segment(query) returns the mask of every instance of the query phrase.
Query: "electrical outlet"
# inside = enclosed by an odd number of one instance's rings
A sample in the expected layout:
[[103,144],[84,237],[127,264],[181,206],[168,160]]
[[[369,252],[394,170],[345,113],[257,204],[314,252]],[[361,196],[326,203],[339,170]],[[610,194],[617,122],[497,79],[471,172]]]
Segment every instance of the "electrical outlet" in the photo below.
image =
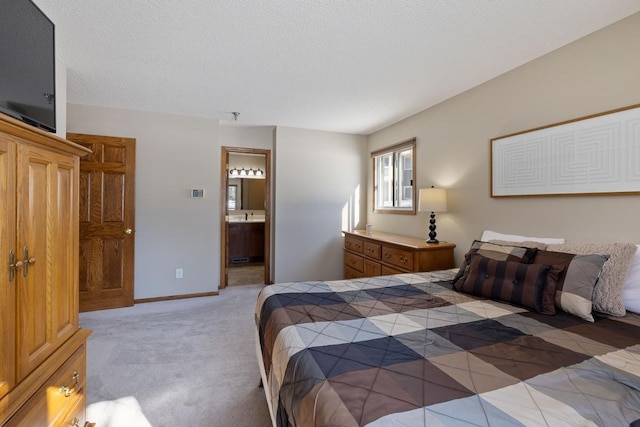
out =
[[177,270],[176,268],[176,278],[179,279],[183,278],[183,270],[182,268],[178,268]]

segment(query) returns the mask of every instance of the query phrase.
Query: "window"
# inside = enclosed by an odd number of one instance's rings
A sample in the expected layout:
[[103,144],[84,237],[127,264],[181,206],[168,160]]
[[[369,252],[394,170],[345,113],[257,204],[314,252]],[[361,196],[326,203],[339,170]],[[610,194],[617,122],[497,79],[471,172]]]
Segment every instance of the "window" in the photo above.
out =
[[414,138],[390,147],[371,153],[373,160],[374,192],[374,211],[381,213],[397,213],[416,214],[415,197],[415,138]]

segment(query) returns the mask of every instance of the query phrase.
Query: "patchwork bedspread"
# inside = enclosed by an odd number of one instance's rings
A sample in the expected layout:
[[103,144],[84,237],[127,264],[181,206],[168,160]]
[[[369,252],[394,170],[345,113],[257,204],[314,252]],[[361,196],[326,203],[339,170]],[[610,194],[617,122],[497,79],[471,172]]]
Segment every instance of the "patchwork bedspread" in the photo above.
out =
[[640,317],[632,314],[621,318],[597,317],[594,324],[564,313],[550,316],[535,313],[522,308],[457,292],[451,289],[449,282],[455,270],[399,275],[354,280],[276,284],[264,288],[257,301],[256,316],[260,348],[273,416],[279,426],[568,426],[628,426],[640,419]]

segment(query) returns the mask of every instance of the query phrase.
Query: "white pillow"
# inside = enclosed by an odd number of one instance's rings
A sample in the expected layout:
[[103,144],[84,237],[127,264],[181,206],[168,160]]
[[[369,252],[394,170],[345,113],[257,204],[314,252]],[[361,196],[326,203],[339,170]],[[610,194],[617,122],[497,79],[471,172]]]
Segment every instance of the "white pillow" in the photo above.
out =
[[556,244],[565,243],[565,238],[550,238],[530,237],[517,235],[505,234],[500,233],[489,230],[485,230],[482,235],[481,239],[482,241],[501,240],[515,242],[531,241],[544,243],[549,244]]
[[640,314],[640,244],[638,244],[638,249],[632,260],[624,285],[622,294],[624,305],[626,310]]

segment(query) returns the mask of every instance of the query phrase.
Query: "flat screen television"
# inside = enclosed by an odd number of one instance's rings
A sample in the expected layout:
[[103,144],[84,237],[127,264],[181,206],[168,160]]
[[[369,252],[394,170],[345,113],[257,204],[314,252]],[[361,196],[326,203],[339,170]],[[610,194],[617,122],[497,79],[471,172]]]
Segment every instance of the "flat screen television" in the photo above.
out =
[[0,112],[14,117],[27,123],[52,132],[56,130],[55,87],[55,38],[54,23],[30,0],[0,0]]

